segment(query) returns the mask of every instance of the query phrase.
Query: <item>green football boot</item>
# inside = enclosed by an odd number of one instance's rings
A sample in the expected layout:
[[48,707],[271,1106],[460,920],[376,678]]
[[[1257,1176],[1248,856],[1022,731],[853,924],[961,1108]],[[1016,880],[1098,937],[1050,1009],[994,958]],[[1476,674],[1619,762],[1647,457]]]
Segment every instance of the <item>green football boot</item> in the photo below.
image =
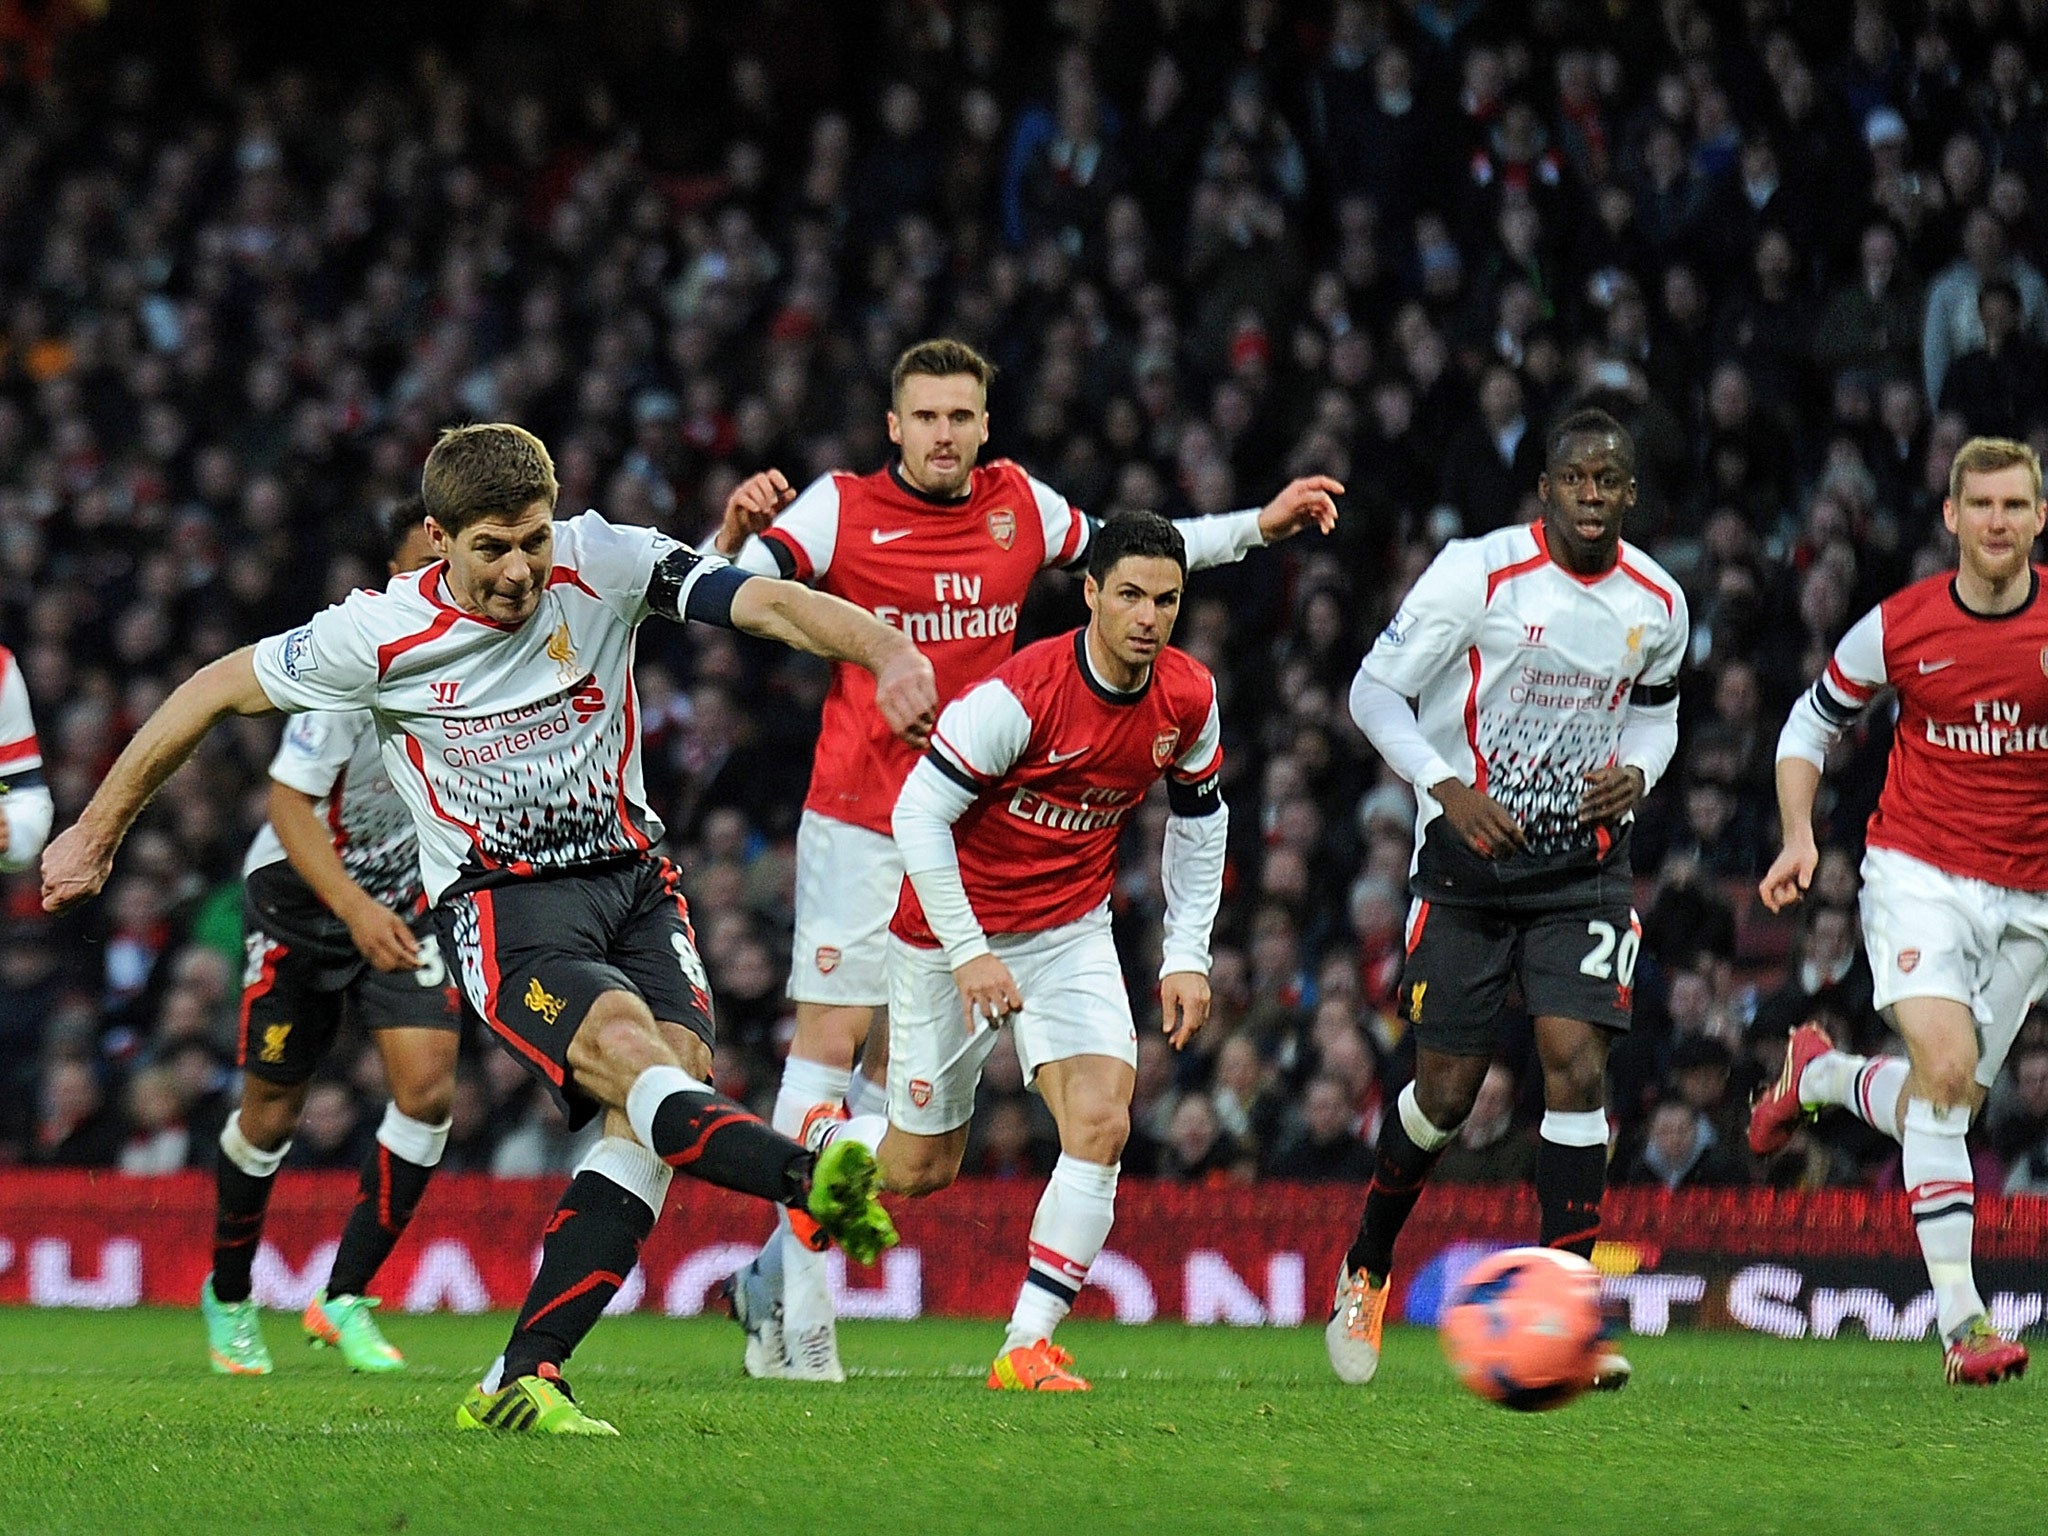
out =
[[609,1422],[589,1416],[576,1405],[554,1367],[544,1364],[538,1373],[520,1377],[493,1393],[486,1393],[481,1386],[474,1387],[456,1411],[456,1427],[460,1430],[494,1429],[499,1431],[578,1435],[615,1436],[620,1432]]
[[876,1198],[880,1182],[879,1168],[872,1151],[859,1141],[840,1139],[830,1142],[817,1157],[807,1204],[809,1213],[826,1233],[838,1242],[848,1256],[861,1264],[872,1264],[882,1252],[900,1240],[891,1219]]
[[260,1376],[272,1373],[274,1366],[260,1328],[258,1309],[252,1297],[236,1303],[221,1302],[215,1295],[210,1273],[202,1287],[199,1306],[207,1329],[210,1368],[219,1375]]
[[349,1368],[358,1372],[387,1373],[405,1370],[405,1358],[382,1334],[370,1312],[380,1304],[379,1299],[352,1295],[329,1298],[324,1289],[315,1295],[301,1319],[308,1342],[315,1348],[337,1347]]

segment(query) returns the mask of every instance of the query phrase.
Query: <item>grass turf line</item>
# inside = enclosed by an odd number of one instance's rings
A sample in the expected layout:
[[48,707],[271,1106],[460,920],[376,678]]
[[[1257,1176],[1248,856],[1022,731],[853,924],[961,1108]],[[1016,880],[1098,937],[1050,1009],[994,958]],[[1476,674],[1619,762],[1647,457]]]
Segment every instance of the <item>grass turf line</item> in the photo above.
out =
[[292,1316],[264,1317],[279,1374],[261,1382],[210,1376],[197,1312],[66,1313],[0,1309],[0,1344],[13,1381],[0,1427],[0,1533],[476,1532],[541,1521],[546,1530],[912,1533],[1056,1531],[1091,1536],[1140,1531],[1485,1532],[1963,1533],[2039,1531],[2048,1484],[2039,1447],[2048,1416],[2034,1382],[1966,1393],[1944,1385],[1933,1346],[1688,1334],[1628,1342],[1638,1373],[1630,1390],[1536,1417],[1498,1411],[1457,1388],[1426,1331],[1391,1329],[1381,1378],[1366,1390],[1341,1388],[1328,1373],[1319,1331],[1071,1324],[1060,1333],[1097,1389],[1087,1397],[992,1394],[982,1386],[998,1323],[842,1324],[842,1350],[855,1378],[842,1388],[744,1381],[737,1330],[721,1319],[608,1318],[579,1353],[571,1378],[587,1408],[621,1426],[619,1441],[562,1440],[455,1433],[453,1406],[507,1331],[504,1317],[386,1319],[413,1369],[393,1378],[352,1377],[333,1354],[303,1348]]

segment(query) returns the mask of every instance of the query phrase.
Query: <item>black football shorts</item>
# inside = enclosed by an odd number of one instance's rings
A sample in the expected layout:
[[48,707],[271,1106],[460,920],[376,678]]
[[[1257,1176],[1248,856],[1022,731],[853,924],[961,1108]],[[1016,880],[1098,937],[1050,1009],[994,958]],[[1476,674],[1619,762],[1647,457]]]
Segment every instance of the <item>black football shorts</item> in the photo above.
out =
[[633,992],[647,1003],[657,1020],[686,1027],[710,1045],[714,1037],[711,997],[674,865],[664,858],[647,856],[599,867],[521,878],[445,898],[437,908],[445,951],[451,956],[465,1001],[500,1043],[548,1087],[575,1127],[589,1121],[599,1106],[576,1087],[567,1062],[568,1044],[598,996],[611,991]]

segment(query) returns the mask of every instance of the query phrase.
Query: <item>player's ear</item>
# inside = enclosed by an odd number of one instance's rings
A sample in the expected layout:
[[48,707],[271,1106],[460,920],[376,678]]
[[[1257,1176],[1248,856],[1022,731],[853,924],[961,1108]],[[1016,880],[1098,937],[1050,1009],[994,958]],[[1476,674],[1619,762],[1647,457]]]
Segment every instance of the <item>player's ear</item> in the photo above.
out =
[[886,414],[886,421],[888,437],[891,442],[900,446],[902,442],[900,420],[895,410],[891,409]]
[[422,525],[427,533],[434,552],[439,556],[446,556],[454,540],[436,519],[429,515],[424,520]]
[[1099,592],[1099,585],[1092,573],[1084,573],[1083,594],[1085,603],[1092,614],[1096,609]]
[[1547,507],[1551,500],[1551,485],[1547,470],[1539,473],[1537,488],[1538,500]]

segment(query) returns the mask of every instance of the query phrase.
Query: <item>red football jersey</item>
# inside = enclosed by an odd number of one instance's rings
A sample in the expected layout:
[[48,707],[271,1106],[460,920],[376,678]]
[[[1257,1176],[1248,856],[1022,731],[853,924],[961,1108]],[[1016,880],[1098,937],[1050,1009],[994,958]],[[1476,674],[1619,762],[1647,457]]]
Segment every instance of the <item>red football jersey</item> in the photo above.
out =
[[[1086,542],[1086,521],[1063,497],[1005,459],[975,466],[965,500],[943,501],[910,488],[894,467],[866,475],[831,474],[812,484],[763,535],[786,574],[852,602],[905,630],[933,664],[941,706],[993,672],[1012,652],[1021,604],[1033,578],[1042,568],[1072,560]],[[874,678],[858,665],[838,663],[825,703],[806,809],[887,834],[896,797],[917,755],[893,736],[874,704]]]
[[[1028,645],[943,712],[931,753],[947,776],[978,788],[978,799],[953,826],[962,883],[984,931],[1005,934],[1043,931],[1076,921],[1108,900],[1116,873],[1116,850],[1124,819],[1168,772],[1188,784],[1215,776],[1223,762],[1214,681],[1207,669],[1185,653],[1168,647],[1158,655],[1145,686],[1125,696],[1099,682],[1083,657],[1085,630]],[[938,947],[913,886],[905,880],[890,931],[914,945]]]
[[1868,827],[1868,841],[1963,876],[2022,891],[2048,891],[2048,603],[2041,599],[2042,571],[2037,568],[2027,604],[2007,615],[1977,615],[1962,607],[1951,573],[1930,577],[1899,591],[1861,619],[1842,639],[1809,699],[1830,725],[1843,725],[1884,685],[1897,690],[1899,713],[1884,789]]

